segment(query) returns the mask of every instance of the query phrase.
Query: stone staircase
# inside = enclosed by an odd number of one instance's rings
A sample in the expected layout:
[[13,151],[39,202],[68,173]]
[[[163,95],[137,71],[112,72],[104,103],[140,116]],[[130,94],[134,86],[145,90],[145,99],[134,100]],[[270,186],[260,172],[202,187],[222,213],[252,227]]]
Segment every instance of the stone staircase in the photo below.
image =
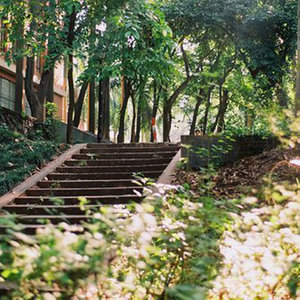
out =
[[[157,180],[175,156],[179,149],[178,144],[157,143],[159,144],[89,144],[71,157],[35,185],[6,205],[2,207],[2,214],[1,218],[5,218],[12,214],[16,215],[17,223],[24,225],[23,232],[29,234],[34,234],[36,229],[42,227],[48,222],[55,224],[63,222],[70,224],[77,224],[89,218],[80,207],[78,197],[86,197],[87,203],[86,208],[95,211],[104,205],[126,204],[132,202],[141,202],[143,187],[133,182],[135,175],[142,176]],[[5,233],[5,226],[0,226],[0,233]]]

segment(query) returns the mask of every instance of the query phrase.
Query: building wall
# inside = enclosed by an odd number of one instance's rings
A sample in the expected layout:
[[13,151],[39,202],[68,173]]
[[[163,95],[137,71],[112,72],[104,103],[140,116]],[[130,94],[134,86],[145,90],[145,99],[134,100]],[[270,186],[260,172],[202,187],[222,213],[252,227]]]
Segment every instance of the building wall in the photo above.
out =
[[[64,62],[59,62],[56,66],[54,74],[54,102],[58,108],[58,116],[61,121],[66,122],[67,110],[66,100],[67,92],[66,75],[65,77]],[[9,85],[11,86],[11,83],[15,84],[15,79],[16,67],[13,63],[9,67],[5,61],[4,57],[0,57],[0,84],[3,78],[5,87],[7,84],[6,80],[10,81]],[[42,64],[40,67],[35,69],[34,80],[34,84],[38,85],[40,81],[42,69]],[[30,115],[30,111],[29,104],[26,99],[25,90],[23,92],[23,109],[26,114]],[[2,94],[5,92],[2,88],[0,91],[0,105],[7,106],[6,95]],[[23,75],[25,78],[26,59],[24,59],[24,64]],[[11,92],[10,97],[11,98],[14,96]],[[42,59],[40,63],[43,63]],[[13,107],[7,107],[11,109]],[[1,89],[1,83],[0,86]]]

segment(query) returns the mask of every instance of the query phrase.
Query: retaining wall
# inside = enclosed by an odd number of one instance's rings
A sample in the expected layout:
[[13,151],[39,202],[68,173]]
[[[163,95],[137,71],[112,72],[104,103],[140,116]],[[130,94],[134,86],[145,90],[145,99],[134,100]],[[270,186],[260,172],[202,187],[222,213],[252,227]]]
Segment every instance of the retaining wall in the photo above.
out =
[[10,129],[21,133],[26,134],[33,129],[35,120],[35,118],[23,115],[16,112],[3,107],[0,107],[0,123],[5,123],[8,127]]
[[256,155],[268,150],[271,150],[279,145],[279,141],[275,138],[264,138],[257,136],[252,136],[236,137],[229,140],[221,137],[211,136],[181,136],[182,152],[182,157],[186,159],[189,167],[193,169],[197,169],[208,166],[209,163],[216,163],[220,165],[225,165],[246,157]]

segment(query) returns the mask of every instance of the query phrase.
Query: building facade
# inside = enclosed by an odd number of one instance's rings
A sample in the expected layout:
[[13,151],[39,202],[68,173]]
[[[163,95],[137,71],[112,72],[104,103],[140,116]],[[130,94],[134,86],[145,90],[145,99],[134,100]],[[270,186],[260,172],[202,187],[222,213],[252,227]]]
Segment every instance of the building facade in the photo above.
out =
[[[15,110],[15,93],[16,71],[16,65],[14,64],[8,65],[2,55],[0,58],[0,105],[11,110]],[[67,118],[67,90],[66,77],[64,67],[64,63],[62,62],[56,64],[54,75],[54,102],[57,106],[58,110],[58,116],[61,121],[66,122]],[[37,57],[35,65],[34,84],[38,85],[40,81],[43,64],[41,59]],[[31,111],[25,93],[25,88],[23,94],[23,110],[27,115],[31,116]],[[26,61],[26,57],[24,60],[23,77],[25,77]]]

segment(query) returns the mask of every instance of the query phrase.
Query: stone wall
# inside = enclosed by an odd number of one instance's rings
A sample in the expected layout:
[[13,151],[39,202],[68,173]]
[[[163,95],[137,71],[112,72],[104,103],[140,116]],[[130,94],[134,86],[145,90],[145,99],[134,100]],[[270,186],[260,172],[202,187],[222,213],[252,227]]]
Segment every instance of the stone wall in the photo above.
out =
[[[74,144],[79,143],[97,143],[97,136],[89,132],[86,132],[74,127],[73,130],[73,142]],[[66,142],[67,124],[63,123],[64,122],[59,122],[58,125],[57,135],[56,138],[58,142],[64,143]]]
[[[5,123],[11,130],[26,134],[34,128],[44,130],[45,125],[42,123],[37,123],[35,118],[23,115],[16,112],[0,106],[0,123]],[[82,131],[74,127],[73,136],[73,140],[74,144],[77,143],[97,143],[97,139],[96,135],[88,132]],[[64,143],[66,142],[66,136],[67,126],[65,123],[58,121],[56,130],[55,131],[55,139],[57,142]],[[45,135],[45,138],[50,138]]]
[[275,138],[267,138],[267,139],[257,136],[251,136],[237,137],[230,140],[224,138],[213,136],[181,136],[182,150],[182,157],[186,159],[189,167],[193,169],[198,169],[202,167],[206,167],[209,163],[216,163],[220,165],[225,165],[246,157],[256,155],[268,150],[272,149],[279,145],[279,141]]
[[3,107],[0,107],[0,123],[5,123],[11,130],[26,134],[31,130],[32,130],[34,126],[35,118],[34,118],[20,114],[16,112]]

